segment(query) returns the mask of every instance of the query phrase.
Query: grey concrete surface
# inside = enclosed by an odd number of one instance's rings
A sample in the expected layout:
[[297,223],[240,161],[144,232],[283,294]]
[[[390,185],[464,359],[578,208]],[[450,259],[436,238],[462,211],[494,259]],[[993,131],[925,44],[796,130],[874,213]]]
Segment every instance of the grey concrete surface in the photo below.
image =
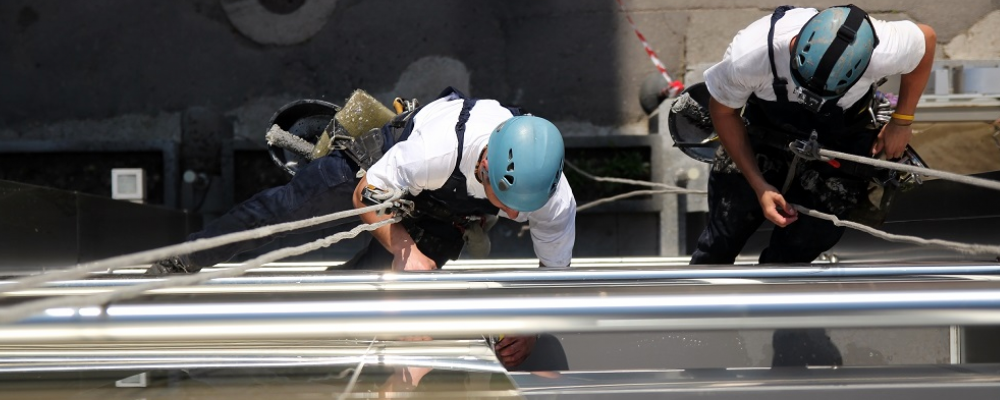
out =
[[[556,335],[563,347],[570,369],[575,371],[596,370],[637,370],[648,369],[769,367],[774,356],[773,331],[765,330],[731,331],[649,332],[640,333],[590,334],[564,334]],[[951,351],[948,328],[909,328],[905,329],[834,329],[827,332],[832,342],[841,354],[845,366],[948,364]]]
[[[468,75],[470,92],[523,105],[556,121],[584,122],[599,126],[622,126],[644,118],[637,99],[639,83],[654,69],[614,1],[595,0],[533,2],[528,0],[481,2],[444,1],[396,2],[385,0],[305,1],[301,9],[331,9],[321,28],[302,42],[282,46],[243,34],[226,9],[266,11],[251,0],[206,0],[134,2],[119,0],[97,0],[67,4],[55,0],[14,1],[0,3],[0,58],[0,74],[8,78],[0,98],[0,127],[20,130],[28,123],[110,118],[118,115],[176,112],[196,105],[227,111],[234,110],[265,97],[318,97],[339,101],[357,87],[376,93],[419,91],[410,85],[397,86],[401,76],[414,73],[414,64],[428,57],[443,57],[461,62]],[[670,73],[681,77],[687,65],[718,60],[734,33],[780,3],[771,1],[673,1],[636,0],[623,2]],[[962,34],[962,43],[981,33],[966,31],[999,7],[995,0],[967,0],[959,8],[935,1],[874,0],[857,2],[877,15],[904,14],[935,27],[943,44]],[[275,15],[274,22],[290,20],[297,14]],[[805,1],[802,6],[824,6],[827,2]],[[426,84],[439,87],[446,79],[438,78]],[[963,57],[984,57],[955,50]],[[319,24],[314,17],[300,25]],[[260,17],[257,25],[265,25],[269,19]]]
[[[567,135],[582,138],[645,135],[655,132],[639,104],[639,87],[655,69],[615,0],[488,1],[432,0],[405,2],[386,0],[153,0],[147,1],[91,0],[68,3],[56,0],[9,0],[0,3],[0,141],[141,141],[158,140],[208,142],[225,146],[246,142],[261,150],[268,119],[285,102],[306,97],[342,102],[355,88],[365,89],[386,103],[395,95],[427,101],[446,85],[453,85],[475,96],[496,98],[553,120]],[[689,82],[699,81],[702,70],[722,56],[732,36],[749,22],[763,16],[785,1],[749,0],[621,0],[671,75]],[[995,21],[1000,0],[965,0],[959,5],[931,0],[860,0],[856,3],[882,19],[912,18],[938,30],[940,57],[997,58]],[[213,110],[205,121],[189,121],[214,128],[182,135],[181,117],[193,109]],[[201,166],[209,176],[225,176],[215,162],[197,153],[181,163]],[[581,238],[593,231],[596,244],[606,229],[581,225]],[[607,253],[624,255],[643,246],[609,247]],[[801,6],[825,7],[829,2],[810,0],[797,3]],[[656,167],[675,165],[661,162],[679,157],[665,151]],[[654,179],[663,181],[662,171],[654,171]],[[176,191],[198,198],[187,188]]]

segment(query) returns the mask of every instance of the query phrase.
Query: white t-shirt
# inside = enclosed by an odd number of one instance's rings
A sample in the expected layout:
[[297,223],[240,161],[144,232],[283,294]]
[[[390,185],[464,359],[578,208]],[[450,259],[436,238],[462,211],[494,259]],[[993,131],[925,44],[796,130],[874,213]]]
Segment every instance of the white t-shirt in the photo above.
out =
[[[381,189],[392,190],[405,189],[414,196],[425,190],[435,190],[441,188],[454,171],[458,144],[455,128],[464,102],[455,95],[436,100],[424,106],[414,118],[414,128],[408,139],[395,145],[366,172],[368,184]],[[520,212],[515,221],[529,223],[535,253],[543,265],[551,267],[569,266],[575,239],[575,224],[576,202],[567,180],[563,174],[554,194],[542,208],[532,212]],[[466,127],[460,172],[465,176],[468,194],[475,198],[486,199],[485,188],[475,178],[474,169],[492,131],[501,123],[512,117],[512,113],[496,101],[483,99],[478,101],[471,111]],[[500,216],[510,219],[502,210]]]
[[[722,61],[711,67],[704,74],[706,85],[713,98],[725,106],[736,109],[743,107],[752,93],[764,101],[777,101],[772,85],[773,81],[767,47],[771,16],[769,15],[756,21],[738,33],[728,48]],[[889,22],[871,19],[880,43],[874,50],[869,66],[859,80],[836,104],[843,109],[848,108],[864,96],[873,83],[884,77],[912,72],[918,65],[925,52],[925,36],[915,23],[908,21]],[[798,34],[802,26],[819,11],[812,8],[797,8],[788,11],[776,24],[773,43],[775,67],[779,76],[787,81],[788,99],[793,102],[800,102],[792,92],[795,88],[790,71],[790,43],[793,37]]]

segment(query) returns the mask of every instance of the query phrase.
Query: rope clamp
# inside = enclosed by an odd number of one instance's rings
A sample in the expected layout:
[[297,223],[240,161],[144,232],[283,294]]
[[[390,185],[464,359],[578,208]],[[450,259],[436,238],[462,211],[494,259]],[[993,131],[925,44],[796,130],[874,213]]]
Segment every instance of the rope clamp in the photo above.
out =
[[817,160],[827,162],[828,162],[832,159],[820,155],[821,145],[818,141],[818,135],[816,131],[812,131],[808,140],[795,140],[789,144],[789,148],[797,157],[811,161]]
[[380,210],[385,213],[390,213],[396,215],[400,215],[408,217],[414,217],[415,206],[414,202],[410,200],[399,199],[392,202],[392,206],[386,209]]

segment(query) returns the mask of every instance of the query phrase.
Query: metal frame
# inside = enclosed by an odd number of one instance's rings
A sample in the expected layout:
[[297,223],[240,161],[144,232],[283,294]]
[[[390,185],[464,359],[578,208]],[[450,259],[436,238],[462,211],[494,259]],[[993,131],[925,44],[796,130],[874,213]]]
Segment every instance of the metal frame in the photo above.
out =
[[179,180],[179,152],[177,143],[169,140],[123,141],[52,141],[30,140],[0,141],[0,153],[55,153],[78,152],[132,152],[155,151],[160,152],[163,158],[164,192],[164,206],[177,209],[178,201],[177,189]]
[[1000,325],[1000,284],[991,276],[964,277],[914,277],[807,280],[796,278],[753,280],[697,280],[662,282],[653,280],[544,282],[503,285],[494,283],[466,284],[451,282],[394,283],[386,282],[357,283],[345,290],[323,285],[294,284],[296,290],[255,292],[251,290],[199,294],[185,293],[139,298],[101,307],[55,308],[18,323],[0,326],[0,342],[13,344],[77,342],[111,343],[134,340],[227,340],[318,339],[412,335],[447,337],[476,335],[485,332],[522,333],[662,331],[737,329],[884,327],[916,327],[966,325]]

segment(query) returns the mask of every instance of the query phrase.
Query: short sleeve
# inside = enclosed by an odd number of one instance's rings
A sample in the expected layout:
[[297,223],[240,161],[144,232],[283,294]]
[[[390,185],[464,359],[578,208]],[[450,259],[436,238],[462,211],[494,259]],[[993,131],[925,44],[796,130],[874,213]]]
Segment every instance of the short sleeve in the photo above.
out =
[[917,67],[923,57],[926,50],[926,39],[922,30],[913,21],[897,21],[889,22],[878,20],[872,20],[879,39],[879,45],[874,49],[871,65],[872,73],[876,78],[910,73]]

